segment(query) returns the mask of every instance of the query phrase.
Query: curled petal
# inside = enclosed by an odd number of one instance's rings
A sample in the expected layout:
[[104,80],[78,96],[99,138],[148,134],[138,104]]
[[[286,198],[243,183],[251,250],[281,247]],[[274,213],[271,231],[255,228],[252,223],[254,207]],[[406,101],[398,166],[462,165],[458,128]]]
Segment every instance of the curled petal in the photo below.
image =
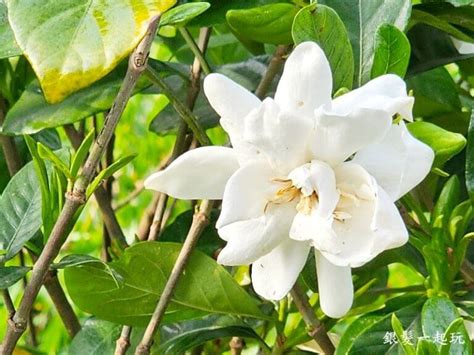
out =
[[330,102],[332,89],[332,76],[329,63],[322,49],[315,42],[305,42],[298,45],[293,51],[287,60],[275,96],[275,101],[283,110],[308,117],[312,117],[314,109],[326,103]]
[[175,160],[164,170],[156,173],[147,178],[144,184],[145,188],[163,192],[178,199],[221,199],[223,195],[225,186],[229,178],[239,167],[235,153],[232,148],[216,147],[203,147],[192,150],[182,155]]
[[243,265],[252,263],[268,253],[283,241],[287,239],[291,223],[296,211],[294,204],[289,203],[281,205],[271,205],[267,210],[263,216],[247,220],[239,221],[226,225],[218,230],[219,236],[228,242],[225,247],[218,256],[218,263],[225,265]]
[[305,265],[310,248],[309,243],[294,241],[290,239],[286,239],[269,253],[256,261],[252,266],[252,283],[255,290],[262,297],[269,300],[278,300],[284,297],[292,288],[299,274]]
[[333,264],[320,253],[316,251],[315,253],[320,303],[322,311],[331,318],[341,318],[349,311],[352,305],[354,293],[351,275],[351,268],[347,266],[338,266]]
[[415,138],[409,133],[404,123],[402,122],[397,125],[392,125],[389,131],[385,137],[381,142],[375,143],[359,151],[354,157],[353,161],[361,165],[376,179],[378,184],[387,192],[393,201],[397,200],[421,182],[426,177],[430,170],[434,159],[434,153],[431,148]]

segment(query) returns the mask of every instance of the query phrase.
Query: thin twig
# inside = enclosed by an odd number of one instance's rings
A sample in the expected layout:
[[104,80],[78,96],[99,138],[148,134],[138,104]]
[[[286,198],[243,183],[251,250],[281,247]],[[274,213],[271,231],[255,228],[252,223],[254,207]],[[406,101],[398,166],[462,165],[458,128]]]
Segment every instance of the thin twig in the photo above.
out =
[[9,322],[6,335],[2,344],[2,354],[12,354],[16,344],[25,330],[27,319],[50,265],[58,254],[63,243],[73,228],[73,221],[77,211],[85,201],[86,190],[95,175],[97,167],[106,147],[112,136],[127,102],[132,94],[136,82],[146,66],[149,50],[155,34],[159,20],[159,16],[152,20],[144,38],[139,44],[130,57],[127,73],[112,107],[107,116],[102,130],[99,134],[85,163],[81,174],[74,184],[73,191],[67,194],[65,204],[37,261],[34,265],[30,281],[25,291],[17,311],[11,322]]
[[324,325],[316,316],[306,296],[299,286],[296,283],[291,291],[291,296],[301,315],[308,328],[308,334],[313,338],[323,351],[327,355],[334,354],[335,349],[327,333]]
[[212,209],[212,201],[203,200],[201,204],[199,211],[194,215],[192,224],[182,248],[175,263],[153,314],[140,343],[135,352],[136,355],[140,355],[149,354],[151,346],[153,342],[153,338],[164,315],[166,309],[171,299],[176,286],[188,260],[202,232],[209,222],[208,217]]
[[128,194],[128,196],[123,199],[112,205],[113,208],[116,212],[121,209],[128,205],[134,200],[145,190],[143,182],[137,182],[135,188],[132,192]]
[[206,60],[204,55],[204,51],[202,51],[196,43],[191,35],[188,30],[184,27],[180,27],[180,30],[179,28],[181,34],[192,51],[195,57],[198,59],[200,66],[205,74],[208,75],[212,72],[209,65]]
[[164,193],[158,193],[159,197],[155,212],[153,219],[148,236],[147,240],[152,241],[157,240],[158,236],[161,231],[161,227],[164,214],[166,209],[166,205],[168,200],[168,195]]
[[276,49],[272,58],[265,73],[256,90],[254,94],[262,100],[269,89],[276,75],[280,72],[285,60],[285,56],[288,52],[289,46],[285,45],[279,45]]

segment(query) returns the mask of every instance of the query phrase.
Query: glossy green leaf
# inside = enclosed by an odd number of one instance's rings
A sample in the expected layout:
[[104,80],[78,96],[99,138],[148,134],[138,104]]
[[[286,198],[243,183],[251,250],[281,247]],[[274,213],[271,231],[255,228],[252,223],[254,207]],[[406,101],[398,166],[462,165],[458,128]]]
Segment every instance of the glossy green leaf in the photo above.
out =
[[396,27],[390,24],[383,24],[378,29],[376,33],[374,59],[371,72],[371,79],[386,74],[395,74],[403,78],[407,70],[410,57],[410,44],[405,34]]
[[292,34],[295,45],[305,41],[313,41],[319,44],[324,51],[330,64],[333,76],[333,92],[337,91],[340,87],[352,88],[353,77],[354,73],[354,60],[351,46],[347,32],[343,23],[335,11],[327,6],[322,5],[312,4],[301,9],[295,17],[292,29]]
[[4,0],[0,0],[0,59],[15,56],[21,55],[22,53],[15,40],[14,35],[12,31],[8,21],[7,8],[4,2]]
[[[215,256],[217,251],[226,243],[220,238],[215,227],[215,224],[219,216],[219,210],[211,210],[210,222],[203,231],[196,245],[196,249],[210,256]],[[163,242],[172,242],[183,243],[191,226],[194,214],[192,210],[188,210],[177,216],[175,220],[162,231],[159,238]]]
[[427,122],[420,121],[407,124],[408,129],[412,135],[432,148],[435,153],[435,160],[433,166],[436,167],[440,167],[444,165],[444,163],[463,150],[466,144],[466,140],[464,136],[458,133],[450,132],[436,125]]
[[206,11],[211,5],[207,2],[194,2],[192,3],[180,5],[166,12],[162,17],[160,21],[160,26],[170,25],[177,26],[183,26],[192,19]]
[[446,339],[446,343],[441,345],[440,351],[440,355],[449,355],[453,354],[460,355],[472,355],[472,346],[470,338],[465,326],[463,318],[458,318],[451,323],[448,327],[444,335],[444,339]]
[[343,355],[348,354],[350,349],[353,345],[354,341],[357,337],[363,333],[373,325],[377,323],[377,322],[384,317],[380,315],[365,315],[360,317],[353,321],[343,333],[339,343],[336,350],[335,355]]
[[411,0],[375,0],[371,1],[361,0],[322,0],[317,3],[325,4],[333,8],[343,21],[349,34],[354,56],[355,64],[355,69],[354,82],[356,86],[360,86],[370,80],[370,77],[374,54],[375,34],[380,25],[387,23],[395,25],[399,30],[404,30],[410,14],[411,6]]
[[74,155],[71,163],[70,174],[75,178],[77,175],[83,163],[84,163],[90,148],[91,147],[95,137],[95,131],[91,130],[86,136],[79,147]]
[[471,118],[468,135],[468,140],[466,152],[466,185],[467,189],[472,201],[474,202],[474,114]]
[[0,290],[8,288],[13,285],[25,276],[31,269],[30,267],[22,266],[12,266],[6,267],[0,266]]
[[400,321],[397,317],[396,314],[392,314],[391,322],[392,328],[395,332],[398,340],[398,342],[405,353],[407,355],[415,355],[415,349],[413,344],[409,342],[407,342],[405,338],[406,334]]
[[0,259],[7,260],[12,258],[23,246],[27,241],[34,237],[39,230],[42,224],[41,205],[41,194],[40,187],[33,163],[27,163],[10,181],[3,193],[0,199],[0,250],[4,250],[4,255],[0,255]]
[[431,340],[422,338],[417,341],[416,355],[435,355],[439,354],[439,352],[435,344],[431,341]]
[[171,324],[161,329],[161,344],[157,347],[156,351],[161,354],[170,355],[179,354],[183,354],[187,351],[208,341],[221,338],[236,336],[244,338],[253,338],[259,340],[262,344],[266,344],[249,325],[240,319],[234,316],[222,315],[211,315],[204,318]]
[[55,168],[67,177],[67,178],[72,179],[72,176],[69,171],[69,167],[60,159],[60,157],[55,154],[51,149],[44,145],[40,143],[39,142],[37,146],[38,148],[38,153],[40,157],[44,160],[47,160],[51,162]]
[[263,43],[278,44],[289,44],[293,42],[291,35],[291,27],[295,16],[298,10],[296,6],[289,4],[279,3],[266,5],[250,9],[238,10],[231,10],[227,12],[226,17],[228,23],[230,27],[237,35],[250,40]]
[[176,0],[118,0],[111,2],[95,0],[66,1],[32,0],[7,0],[9,19],[18,44],[29,60],[38,77],[47,101],[51,103],[57,103],[72,93],[89,85],[105,76],[116,67],[119,62],[126,57],[142,38],[151,19],[175,5]]
[[[146,325],[154,309],[182,245],[174,243],[144,242],[136,244],[125,250],[120,259],[109,264],[119,277],[113,279],[110,273],[102,264],[90,263],[65,269],[65,282],[71,298],[79,308],[100,318],[121,324]],[[189,261],[175,291],[168,310],[171,313],[185,309],[191,311],[233,314],[266,318],[257,307],[257,302],[244,291],[223,268],[212,259],[196,250]]]
[[[45,128],[61,126],[66,124],[73,123],[97,113],[107,111],[112,105],[125,75],[126,69],[126,65],[120,65],[118,68],[104,78],[85,88],[71,95],[59,103],[55,104],[48,104],[45,100],[38,82],[34,81],[28,85],[26,89],[14,106],[8,112],[3,127],[3,131],[9,134],[31,134],[39,131]],[[143,76],[136,85],[135,93],[151,85]]]

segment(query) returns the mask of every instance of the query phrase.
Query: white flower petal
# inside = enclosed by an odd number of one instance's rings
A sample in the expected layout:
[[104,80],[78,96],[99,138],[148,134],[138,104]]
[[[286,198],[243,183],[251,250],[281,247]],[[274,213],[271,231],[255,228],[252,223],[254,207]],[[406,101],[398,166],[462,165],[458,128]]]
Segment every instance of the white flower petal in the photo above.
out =
[[319,295],[321,310],[327,315],[332,318],[341,318],[349,311],[352,305],[354,293],[351,275],[351,268],[347,266],[343,267],[337,266],[333,264],[320,253],[316,251],[315,253]]
[[271,182],[272,178],[276,177],[273,172],[265,162],[254,162],[240,168],[231,176],[226,185],[223,197],[221,213],[215,227],[219,229],[233,222],[257,218],[263,216],[268,201],[274,197],[279,185]]
[[329,63],[322,49],[315,42],[305,42],[298,45],[293,51],[287,60],[275,96],[275,100],[283,110],[305,116],[312,117],[314,109],[326,103],[330,102],[332,89],[332,76]]
[[322,254],[332,263],[339,266],[359,267],[371,260],[380,253],[385,250],[401,246],[407,241],[408,235],[405,225],[396,207],[387,194],[363,168],[357,164],[351,162],[342,164],[335,169],[336,177],[341,193],[341,199],[337,208],[351,217],[340,221],[335,219],[332,226],[339,246],[336,252],[329,250],[321,250]]
[[305,265],[310,248],[308,243],[295,241],[287,239],[269,253],[256,261],[252,266],[252,283],[255,290],[262,297],[269,300],[278,300],[284,297],[292,288],[299,274]]
[[312,149],[313,157],[334,166],[344,161],[360,149],[372,143],[382,140],[389,128],[392,122],[392,116],[381,110],[362,108],[356,108],[346,113],[342,114],[335,111],[328,107],[322,107],[316,111],[316,123],[312,140],[313,144]]
[[257,149],[257,153],[265,157],[274,170],[278,171],[280,174],[285,175],[292,169],[308,161],[310,157],[309,152],[309,139],[313,123],[311,119],[300,116],[296,116],[287,112],[281,111],[277,104],[270,98],[266,98],[258,109],[254,110],[245,117],[245,126],[243,136],[243,140],[249,143]]
[[239,167],[238,163],[234,150],[231,148],[212,146],[214,147],[203,147],[192,150],[182,155],[175,160],[164,170],[156,173],[147,178],[144,184],[145,188],[163,192],[178,199],[221,199],[223,195],[225,186],[229,178]]
[[218,256],[218,263],[225,265],[241,265],[250,264],[268,253],[285,239],[288,239],[289,229],[296,212],[294,203],[288,203],[280,205],[269,205],[263,216],[247,220],[239,221],[226,225],[218,230],[219,236],[228,242],[225,247]]
[[340,247],[336,235],[332,228],[333,219],[324,219],[319,216],[314,208],[309,214],[298,212],[293,220],[289,234],[291,239],[301,241],[310,241],[312,246],[322,251],[327,251],[333,253],[340,252]]
[[389,194],[393,201],[395,201],[412,189],[422,181],[430,171],[434,158],[434,153],[431,148],[415,138],[410,134],[402,121],[399,125],[392,125],[389,131],[382,142],[375,143],[359,151],[354,157],[353,161],[361,165],[376,179],[378,184]]
[[225,76],[217,73],[213,73],[206,76],[203,85],[204,91],[211,105],[214,109],[221,117],[221,123],[224,129],[228,132],[232,139],[237,138],[242,135],[244,121],[244,117],[249,114],[251,110],[259,107],[261,103],[259,99],[249,91]]
[[376,78],[370,81],[361,87],[337,98],[332,101],[332,109],[342,115],[349,113],[355,108],[363,108],[381,110],[385,111],[389,116],[393,116],[394,114],[398,113],[408,120],[412,120],[412,110],[414,102],[414,98],[408,96],[405,82],[399,76],[392,74],[388,74]]

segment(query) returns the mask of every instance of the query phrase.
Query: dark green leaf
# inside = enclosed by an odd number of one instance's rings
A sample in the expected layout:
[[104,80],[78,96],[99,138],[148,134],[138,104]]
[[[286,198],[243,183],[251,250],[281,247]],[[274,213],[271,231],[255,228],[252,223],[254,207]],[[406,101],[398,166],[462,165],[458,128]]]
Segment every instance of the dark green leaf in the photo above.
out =
[[68,255],[63,258],[57,263],[51,265],[51,269],[57,270],[59,269],[63,269],[69,267],[77,266],[86,264],[91,263],[96,263],[105,264],[100,260],[98,259],[88,255],[76,254],[70,254],[72,255]]
[[[197,249],[211,257],[215,255],[219,248],[223,247],[224,241],[219,236],[215,227],[215,223],[217,220],[220,212],[216,210],[212,210],[210,217],[210,222],[203,231],[196,246]],[[193,217],[193,211],[189,210],[177,216],[173,223],[166,227],[160,235],[160,241],[167,242],[174,242],[183,243],[191,226]]]
[[350,353],[349,351],[352,347],[355,339],[373,325],[377,323],[377,322],[384,317],[380,315],[364,315],[354,320],[344,332],[337,347],[335,355],[344,355]]
[[194,2],[192,3],[184,4],[173,8],[166,12],[162,17],[160,21],[160,26],[170,25],[177,26],[184,26],[188,22],[194,18],[198,16],[207,10],[211,5],[207,2]]
[[6,267],[0,266],[0,290],[8,288],[13,285],[25,276],[31,269],[30,267],[22,266],[12,266]]
[[431,220],[433,226],[436,223],[441,223],[442,226],[446,226],[451,213],[459,201],[460,193],[460,185],[459,178],[454,174],[445,184],[435,205],[433,209]]
[[246,338],[253,338],[258,340],[263,344],[264,342],[250,326],[240,319],[234,316],[222,315],[211,315],[201,319],[191,320],[167,325],[166,327],[162,327],[160,340],[161,344],[156,348],[157,352],[169,355],[178,354],[183,354],[188,350],[200,345],[210,340],[235,336]]
[[455,305],[448,298],[436,296],[427,300],[423,306],[422,313],[422,327],[424,335],[432,339],[437,335],[444,334],[451,323],[459,317],[458,311]]
[[466,151],[466,186],[472,202],[474,203],[474,116],[472,114],[469,128],[467,148]]
[[[143,242],[132,246],[126,250],[119,260],[109,263],[110,267],[119,277],[113,278],[109,270],[96,262],[65,269],[65,280],[70,296],[79,308],[100,318],[121,324],[146,325],[154,309],[180,250],[182,245],[174,243]],[[175,291],[169,307],[169,314],[180,310],[206,312],[233,314],[265,318],[257,306],[257,302],[246,293],[221,266],[212,259],[196,250],[189,261]]]
[[439,354],[439,352],[435,344],[431,341],[431,340],[422,338],[417,341],[416,355],[435,355]]
[[256,42],[276,44],[289,44],[293,42],[291,35],[291,27],[295,16],[298,10],[295,5],[280,3],[282,4],[270,4],[250,9],[236,10],[231,10],[227,12],[226,17],[228,23],[231,29],[239,36]]
[[[110,74],[90,86],[79,91],[70,96],[58,104],[48,104],[45,100],[41,90],[37,81],[32,82],[26,89],[20,98],[7,114],[3,127],[3,131],[10,134],[29,134],[37,132],[44,128],[60,126],[78,121],[94,114],[108,110],[112,105],[114,99],[117,94],[125,74],[126,66],[120,66]],[[135,90],[137,92],[151,85],[144,77],[139,82]]]
[[435,159],[433,165],[435,167],[441,167],[450,159],[457,154],[462,151],[466,144],[466,140],[464,136],[458,133],[450,132],[436,125],[427,122],[420,121],[416,122],[410,123],[407,126],[412,135],[432,148],[435,153]]
[[3,58],[21,55],[22,53],[21,49],[17,45],[12,31],[8,21],[7,10],[4,0],[0,0],[0,59]]
[[119,338],[121,330],[120,326],[115,324],[95,319],[88,319],[83,325],[81,330],[73,339],[68,349],[68,354],[71,355],[94,354],[110,354],[114,352],[115,348],[115,341]]
[[449,355],[453,354],[460,355],[472,355],[472,347],[470,338],[465,326],[463,318],[458,318],[451,323],[447,329],[444,335],[444,339],[446,339],[446,344],[442,344],[440,351],[440,355]]
[[292,34],[295,45],[305,41],[313,41],[319,44],[325,53],[331,66],[333,77],[333,91],[336,92],[340,87],[352,88],[353,77],[354,73],[354,60],[351,46],[347,32],[341,20],[335,11],[327,6],[312,4],[301,9],[295,17],[292,29]]
[[412,52],[408,71],[408,75],[414,75],[440,66],[474,57],[474,53],[470,54],[461,54],[456,50],[451,39],[448,34],[430,26],[422,24],[419,24],[410,29],[407,35],[410,41]]
[[21,169],[10,181],[3,193],[0,199],[0,250],[3,250],[5,255],[0,256],[0,259],[7,260],[13,257],[23,246],[27,241],[34,237],[39,230],[42,224],[41,205],[41,194],[39,182],[32,162]]
[[355,86],[360,86],[370,80],[370,74],[373,62],[374,50],[375,34],[380,25],[387,23],[392,24],[401,30],[404,30],[410,14],[411,6],[411,0],[374,0],[370,1],[360,0],[321,0],[320,3],[330,6],[336,11],[346,26],[352,46],[355,63],[355,73],[354,78]]
[[371,74],[371,79],[389,73],[396,74],[401,77],[404,77],[408,66],[410,55],[410,44],[405,34],[396,27],[390,24],[383,24],[378,29],[376,34],[374,59]]

